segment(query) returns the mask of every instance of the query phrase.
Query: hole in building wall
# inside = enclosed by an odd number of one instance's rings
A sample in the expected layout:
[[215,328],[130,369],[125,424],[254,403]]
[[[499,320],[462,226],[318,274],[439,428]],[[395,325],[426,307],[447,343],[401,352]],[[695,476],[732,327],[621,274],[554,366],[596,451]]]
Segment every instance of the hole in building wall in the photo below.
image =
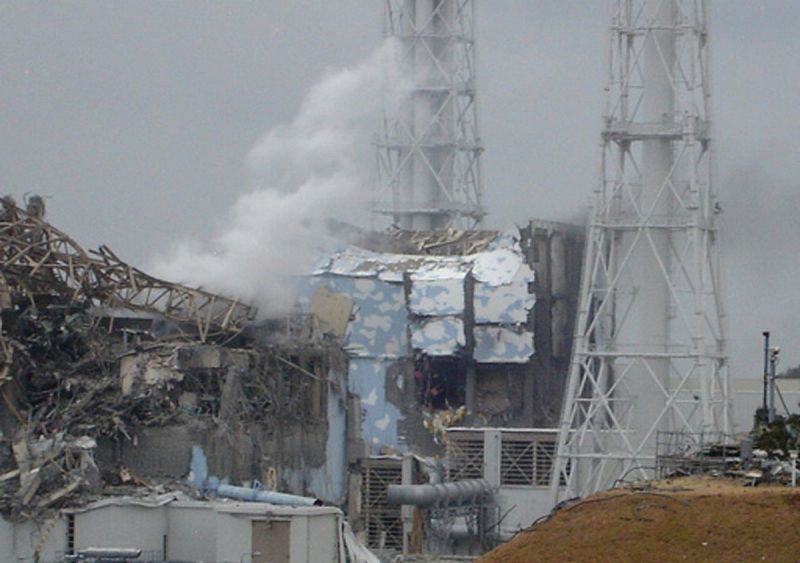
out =
[[455,356],[433,357],[421,354],[415,359],[415,371],[414,375],[416,396],[418,403],[431,410],[455,409],[465,404],[466,388],[466,363],[464,359]]

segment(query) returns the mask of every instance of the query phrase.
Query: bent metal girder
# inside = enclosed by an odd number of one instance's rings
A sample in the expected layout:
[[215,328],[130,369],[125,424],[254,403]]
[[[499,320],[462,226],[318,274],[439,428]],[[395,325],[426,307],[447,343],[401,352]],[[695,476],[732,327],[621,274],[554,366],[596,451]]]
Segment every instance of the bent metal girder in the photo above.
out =
[[679,432],[700,436],[725,436],[732,432],[724,315],[718,263],[716,215],[721,211],[713,184],[708,41],[706,7],[704,0],[613,0],[610,32],[607,101],[602,138],[601,170],[587,236],[573,354],[562,413],[557,457],[551,485],[555,499],[583,495],[610,487],[620,479],[652,478],[658,432]]
[[156,313],[174,322],[193,326],[203,342],[211,335],[236,334],[242,330],[246,322],[255,318],[256,308],[212,293],[155,278],[123,262],[105,245],[89,254],[67,235],[46,222],[21,210],[8,198],[0,202],[0,270],[10,284],[33,293],[56,291],[74,298],[84,297],[100,307],[129,309]]

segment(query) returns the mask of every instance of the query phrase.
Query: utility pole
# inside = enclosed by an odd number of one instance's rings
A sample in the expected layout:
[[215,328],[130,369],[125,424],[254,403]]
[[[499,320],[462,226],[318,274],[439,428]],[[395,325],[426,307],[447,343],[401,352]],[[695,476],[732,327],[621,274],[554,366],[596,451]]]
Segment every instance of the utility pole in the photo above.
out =
[[762,334],[764,338],[764,355],[763,359],[764,363],[763,378],[763,389],[762,406],[763,412],[768,412],[768,397],[769,375],[769,364],[770,346],[769,348],[770,335],[770,331],[764,331]]
[[718,263],[716,216],[720,211],[714,184],[709,79],[709,52],[705,0],[613,0],[610,33],[607,98],[602,135],[601,169],[588,231],[573,355],[562,415],[552,488],[555,499],[587,494],[610,487],[618,479],[652,478],[655,461],[658,432],[680,432],[707,441],[732,432],[724,319]]
[[480,159],[483,148],[478,134],[475,75],[474,0],[385,0],[384,34],[400,43],[400,64],[409,74],[413,85],[398,108],[387,108],[377,141],[378,157],[377,187],[371,206],[373,213],[389,216],[398,228],[420,230],[444,229],[450,227],[475,228],[486,213],[482,205]]

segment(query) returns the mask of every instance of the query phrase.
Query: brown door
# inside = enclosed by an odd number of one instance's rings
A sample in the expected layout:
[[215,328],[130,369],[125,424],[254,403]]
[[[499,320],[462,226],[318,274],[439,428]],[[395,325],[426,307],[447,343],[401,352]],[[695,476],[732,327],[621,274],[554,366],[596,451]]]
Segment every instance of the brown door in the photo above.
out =
[[290,563],[289,539],[290,521],[269,521],[257,520],[252,522],[252,563]]

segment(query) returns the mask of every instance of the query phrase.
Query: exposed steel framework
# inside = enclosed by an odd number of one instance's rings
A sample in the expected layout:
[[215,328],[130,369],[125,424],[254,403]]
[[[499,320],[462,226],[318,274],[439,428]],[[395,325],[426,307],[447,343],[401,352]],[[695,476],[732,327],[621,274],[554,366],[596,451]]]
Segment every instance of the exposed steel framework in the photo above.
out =
[[716,216],[720,210],[713,181],[709,76],[709,54],[706,2],[702,0],[617,0],[612,2],[606,111],[602,140],[601,168],[587,239],[573,357],[563,408],[556,464],[551,483],[555,498],[588,494],[609,487],[618,479],[647,478],[653,476],[657,433],[667,431],[698,435],[728,435],[731,431],[730,395],[717,249]]
[[382,129],[378,136],[378,167],[377,188],[372,205],[373,212],[390,216],[395,225],[403,229],[428,230],[452,227],[475,228],[485,214],[481,199],[480,155],[483,149],[478,135],[475,78],[474,0],[385,0],[384,34],[400,42],[399,64],[409,72],[414,86],[397,108],[386,108]]
[[101,307],[130,309],[157,313],[166,319],[193,327],[202,341],[213,335],[228,335],[240,332],[246,322],[255,318],[256,309],[245,304],[208,292],[165,281],[151,276],[123,262],[105,245],[89,254],[68,236],[35,215],[22,210],[9,199],[2,199],[0,203],[0,271],[8,284],[32,293],[47,293],[55,291],[76,299],[82,297]]

